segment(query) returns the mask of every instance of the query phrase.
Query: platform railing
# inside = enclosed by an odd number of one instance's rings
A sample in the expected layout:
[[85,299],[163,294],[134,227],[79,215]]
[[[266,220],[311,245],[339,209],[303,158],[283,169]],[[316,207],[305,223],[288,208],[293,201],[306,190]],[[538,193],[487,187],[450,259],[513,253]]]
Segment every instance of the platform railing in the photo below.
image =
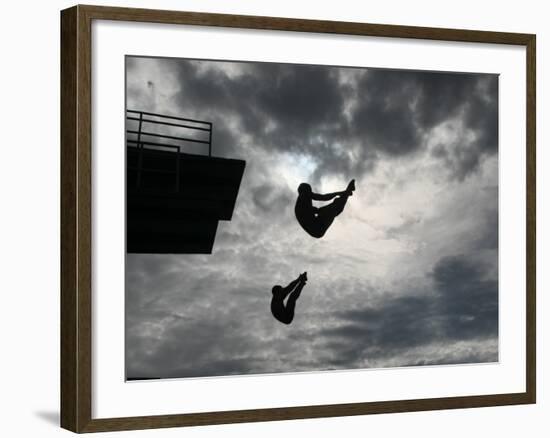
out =
[[[136,172],[136,187],[140,189],[141,185],[143,172],[166,172],[166,170],[145,168],[143,162],[144,148],[160,150],[173,149],[175,153],[176,166],[173,172],[175,175],[175,191],[179,192],[179,185],[180,177],[179,173],[180,161],[180,155],[183,147],[187,146],[191,143],[200,144],[205,144],[208,148],[208,156],[212,157],[212,123],[210,122],[143,111],[131,110],[126,110],[126,117],[127,121],[137,122],[137,129],[126,129],[126,142],[128,146],[132,146],[138,148],[138,158],[137,167],[133,168]],[[175,127],[187,134],[180,136],[176,135],[169,135],[165,132],[161,133],[152,131],[144,128],[145,127],[158,131],[160,127],[172,127],[171,134]],[[207,139],[196,138],[191,135],[197,132],[202,132],[207,133]]]
[[[137,139],[127,139],[127,143],[135,144],[139,147],[141,145],[146,145],[160,147],[169,147],[174,145],[170,143],[161,143],[166,139],[184,143],[188,142],[208,145],[208,156],[212,156],[212,123],[207,121],[192,119],[134,110],[127,110],[127,120],[138,121],[138,130],[127,129],[127,134],[133,134],[137,135]],[[201,139],[185,136],[177,136],[161,134],[156,132],[151,132],[144,129],[144,125],[151,126],[167,126],[179,128],[190,131],[190,133],[194,131],[200,131],[208,133],[208,139]],[[156,140],[143,139],[150,137]]]

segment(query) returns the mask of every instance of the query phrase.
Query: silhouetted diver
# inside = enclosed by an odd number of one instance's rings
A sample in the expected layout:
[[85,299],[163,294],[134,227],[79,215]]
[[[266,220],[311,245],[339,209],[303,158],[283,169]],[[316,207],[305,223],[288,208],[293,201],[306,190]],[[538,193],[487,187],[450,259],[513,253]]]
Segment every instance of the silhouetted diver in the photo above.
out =
[[[355,189],[355,180],[352,180],[345,191],[325,194],[317,194],[313,192],[311,186],[306,183],[302,183],[298,188],[299,195],[296,202],[295,209],[295,214],[298,221],[302,227],[307,233],[316,238],[322,238],[327,230],[335,219],[343,210],[349,197]],[[323,201],[328,201],[337,197],[333,202],[325,206],[318,208],[312,205],[312,200]]]
[[[294,280],[285,287],[277,285],[272,288],[271,312],[276,319],[285,324],[290,324],[294,317],[294,313],[296,302],[299,297],[301,292],[307,281],[307,271],[298,276],[298,278]],[[284,300],[288,295],[288,300],[285,306]]]

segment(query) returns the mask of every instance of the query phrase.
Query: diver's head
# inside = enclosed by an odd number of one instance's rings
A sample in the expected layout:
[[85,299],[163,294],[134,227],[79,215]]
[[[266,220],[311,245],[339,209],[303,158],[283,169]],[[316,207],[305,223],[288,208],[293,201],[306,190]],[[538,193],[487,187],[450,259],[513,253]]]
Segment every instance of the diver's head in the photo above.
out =
[[272,289],[272,294],[274,295],[279,294],[282,290],[283,289],[282,286],[278,285],[275,285]]
[[312,189],[310,185],[307,183],[301,183],[298,188],[298,193],[301,195],[309,195],[312,193]]

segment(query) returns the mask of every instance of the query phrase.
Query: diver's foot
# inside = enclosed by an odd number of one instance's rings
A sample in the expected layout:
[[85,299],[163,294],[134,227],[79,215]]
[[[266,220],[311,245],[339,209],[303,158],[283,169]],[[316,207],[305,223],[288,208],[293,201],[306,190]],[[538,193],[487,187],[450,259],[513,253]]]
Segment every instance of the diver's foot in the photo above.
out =
[[351,195],[352,193],[355,189],[355,179],[351,180],[347,187],[346,192],[347,192]]

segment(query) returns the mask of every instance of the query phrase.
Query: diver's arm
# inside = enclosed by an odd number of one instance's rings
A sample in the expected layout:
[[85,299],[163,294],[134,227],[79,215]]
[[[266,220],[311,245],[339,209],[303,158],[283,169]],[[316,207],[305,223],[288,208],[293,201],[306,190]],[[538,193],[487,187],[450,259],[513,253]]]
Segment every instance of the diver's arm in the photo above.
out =
[[323,201],[328,201],[338,196],[342,195],[346,193],[347,192],[344,191],[340,192],[336,192],[324,194],[320,194],[314,193],[311,194],[311,198],[314,200]]
[[286,292],[287,291],[293,290],[300,281],[300,277],[299,277],[291,282],[284,288]]

